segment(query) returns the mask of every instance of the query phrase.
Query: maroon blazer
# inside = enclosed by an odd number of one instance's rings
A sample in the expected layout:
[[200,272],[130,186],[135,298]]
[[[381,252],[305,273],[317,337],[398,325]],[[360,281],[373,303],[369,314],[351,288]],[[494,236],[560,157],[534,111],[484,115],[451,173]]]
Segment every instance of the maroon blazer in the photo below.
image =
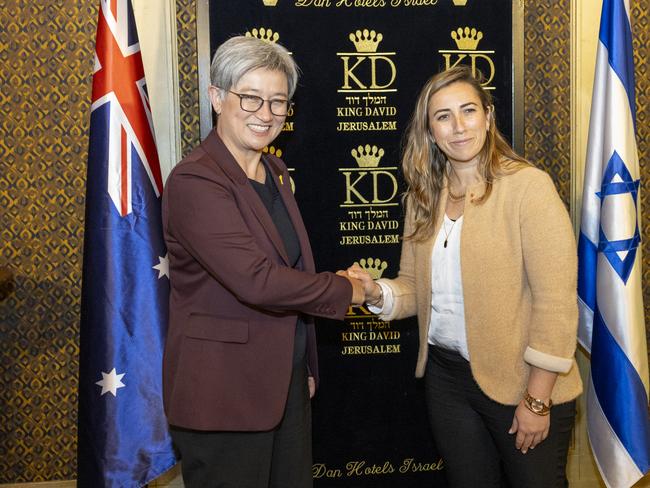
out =
[[[171,289],[168,332],[163,365],[163,391],[165,410],[170,424],[196,430],[259,431],[273,429],[282,419],[291,375],[295,328],[299,313],[342,319],[350,303],[352,288],[347,279],[328,272],[316,273],[307,233],[291,189],[287,168],[281,160],[271,155],[264,156],[298,236],[302,254],[298,269],[290,267],[281,238],[266,208],[239,165],[214,130],[199,146],[173,169],[166,183],[162,201],[164,235],[168,250]],[[315,331],[313,321],[307,325],[307,357],[310,374],[318,379]]]

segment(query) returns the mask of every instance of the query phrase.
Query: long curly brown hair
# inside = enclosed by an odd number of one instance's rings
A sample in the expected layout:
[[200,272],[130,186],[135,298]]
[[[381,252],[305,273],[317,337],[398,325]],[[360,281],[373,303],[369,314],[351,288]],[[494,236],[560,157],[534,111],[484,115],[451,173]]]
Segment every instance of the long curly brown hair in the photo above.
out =
[[407,186],[403,199],[405,205],[414,218],[413,225],[413,232],[405,237],[419,241],[430,237],[433,232],[440,193],[446,184],[447,158],[434,142],[429,127],[428,111],[431,97],[440,90],[454,83],[466,83],[474,89],[480,100],[484,111],[490,119],[486,140],[480,153],[479,170],[486,184],[486,192],[473,202],[482,203],[489,198],[495,179],[531,164],[516,153],[505,139],[496,126],[492,96],[481,86],[482,78],[479,74],[475,77],[470,66],[458,65],[430,78],[423,87],[417,100],[415,109],[406,131],[402,160],[402,167]]

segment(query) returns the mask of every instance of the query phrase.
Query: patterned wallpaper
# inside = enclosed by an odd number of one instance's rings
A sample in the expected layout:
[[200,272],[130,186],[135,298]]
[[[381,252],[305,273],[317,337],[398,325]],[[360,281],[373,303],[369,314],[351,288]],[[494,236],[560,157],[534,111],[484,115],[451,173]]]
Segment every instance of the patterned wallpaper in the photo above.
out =
[[0,188],[0,266],[10,267],[15,277],[15,291],[0,304],[0,483],[74,478],[76,466],[76,405],[79,305],[83,234],[86,140],[94,43],[94,29],[97,12],[94,1],[33,2],[25,0],[0,0]]
[[182,154],[187,155],[200,141],[198,83],[196,17],[196,8],[194,0],[176,0],[177,16],[178,56],[179,78],[179,91],[181,134]]
[[525,156],[535,164],[544,169],[553,177],[561,197],[568,206],[570,202],[571,186],[570,80],[570,0],[548,0],[525,3],[525,39],[524,106]]
[[[15,276],[15,291],[0,304],[0,483],[73,479],[76,471],[76,399],[79,308],[88,117],[97,0],[34,2],[23,0],[0,0],[0,200],[0,265],[11,268]],[[570,159],[569,0],[547,0],[526,3],[525,24],[525,154],[552,174],[565,202],[570,200]],[[195,0],[176,0],[179,56],[180,106],[183,154],[199,142]],[[648,49],[650,42],[650,0],[634,1],[633,16],[636,50],[639,152],[644,180],[643,202],[646,209],[650,208],[648,155],[650,150],[648,119],[650,92]],[[650,250],[644,245],[646,318],[650,311]],[[650,236],[648,226],[643,238]]]

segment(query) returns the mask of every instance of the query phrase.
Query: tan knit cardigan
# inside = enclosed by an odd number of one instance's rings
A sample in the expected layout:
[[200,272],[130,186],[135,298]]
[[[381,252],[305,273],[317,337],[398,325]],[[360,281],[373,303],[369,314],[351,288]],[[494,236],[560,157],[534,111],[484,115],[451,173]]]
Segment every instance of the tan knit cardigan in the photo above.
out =
[[[480,388],[491,398],[500,403],[514,405],[518,403],[527,384],[530,365],[559,373],[552,395],[552,403],[561,403],[576,398],[582,391],[582,385],[574,355],[575,351],[578,317],[576,289],[577,281],[577,261],[575,240],[570,219],[550,177],[543,172],[530,166],[496,180],[488,200],[482,203],[472,202],[485,191],[482,183],[468,188],[461,233],[461,269],[467,338],[472,373]],[[399,276],[394,280],[382,279],[393,291],[394,305],[390,314],[381,316],[384,321],[418,315],[420,344],[416,372],[417,377],[424,376],[428,347],[428,332],[431,313],[431,257],[433,244],[443,218],[447,192],[445,188],[440,197],[439,209],[433,235],[424,241],[403,240]],[[412,216],[407,212],[404,235],[409,235],[413,227]]]

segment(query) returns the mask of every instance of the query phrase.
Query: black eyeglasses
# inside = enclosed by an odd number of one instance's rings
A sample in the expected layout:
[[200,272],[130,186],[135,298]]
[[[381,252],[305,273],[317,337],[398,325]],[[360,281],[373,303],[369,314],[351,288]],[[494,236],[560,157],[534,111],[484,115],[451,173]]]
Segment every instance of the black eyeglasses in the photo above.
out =
[[230,90],[225,90],[230,93],[239,97],[240,101],[240,107],[243,111],[254,113],[261,109],[265,101],[268,102],[272,114],[276,116],[286,116],[291,108],[294,104],[292,101],[280,98],[267,100],[255,95],[243,94],[237,93]]

